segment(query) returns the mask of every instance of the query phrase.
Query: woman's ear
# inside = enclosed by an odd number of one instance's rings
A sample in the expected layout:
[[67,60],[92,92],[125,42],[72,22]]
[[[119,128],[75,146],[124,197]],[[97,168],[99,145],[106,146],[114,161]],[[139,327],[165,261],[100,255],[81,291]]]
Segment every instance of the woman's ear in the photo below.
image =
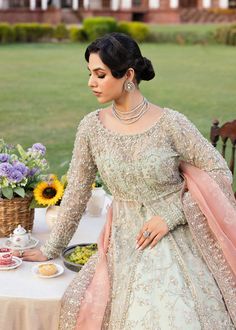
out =
[[135,72],[133,68],[129,68],[126,73],[126,78],[130,81],[134,82],[135,80]]

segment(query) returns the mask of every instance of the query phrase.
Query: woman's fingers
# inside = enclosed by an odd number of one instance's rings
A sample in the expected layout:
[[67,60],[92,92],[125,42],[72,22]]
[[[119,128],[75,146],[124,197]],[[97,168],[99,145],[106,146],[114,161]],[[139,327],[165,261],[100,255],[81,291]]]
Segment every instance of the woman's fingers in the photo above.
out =
[[159,234],[158,234],[155,236],[150,244],[150,249],[151,249],[160,241],[163,236],[160,232]]
[[139,234],[138,237],[137,242],[136,240],[137,246],[136,247],[138,248],[140,246],[144,243],[145,239],[148,239],[144,237],[143,233],[146,231],[150,232],[151,235],[151,231],[149,231],[146,229],[142,229],[141,232],[140,236]]
[[148,246],[153,239],[157,234],[157,232],[152,232],[149,237],[145,238],[144,235],[139,241],[138,243],[137,241],[137,245],[136,247],[141,250]]
[[136,239],[137,242],[145,237],[143,237],[143,233],[145,230],[149,230],[146,228],[148,227],[148,223],[145,223],[145,225],[140,231],[138,234],[137,238]]
[[142,250],[148,246],[150,243],[150,248],[154,247],[161,238],[167,234],[169,230],[167,225],[165,221],[163,219],[158,216],[154,216],[149,221],[145,223],[140,231],[137,236],[136,247],[136,249],[138,249]]
[[44,261],[48,260],[46,256],[45,257],[41,251],[42,250],[36,249],[31,249],[27,250],[21,250],[15,251],[14,250],[13,255],[21,258],[22,260],[27,261]]

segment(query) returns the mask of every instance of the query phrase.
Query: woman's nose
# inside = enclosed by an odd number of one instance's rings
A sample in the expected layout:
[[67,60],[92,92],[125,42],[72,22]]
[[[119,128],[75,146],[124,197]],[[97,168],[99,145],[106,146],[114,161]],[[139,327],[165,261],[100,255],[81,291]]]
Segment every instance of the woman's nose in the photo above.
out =
[[88,86],[91,87],[95,87],[96,86],[96,82],[93,77],[92,74],[89,78],[88,82]]

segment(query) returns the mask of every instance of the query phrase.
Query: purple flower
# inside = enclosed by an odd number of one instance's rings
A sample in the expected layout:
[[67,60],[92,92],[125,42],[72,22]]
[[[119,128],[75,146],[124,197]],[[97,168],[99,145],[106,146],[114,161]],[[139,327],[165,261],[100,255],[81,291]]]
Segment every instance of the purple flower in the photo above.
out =
[[12,172],[13,168],[13,166],[11,164],[7,163],[1,163],[0,166],[0,176],[7,176]]
[[8,176],[8,179],[13,182],[20,182],[23,178],[23,174],[19,171],[15,169],[14,168]]
[[10,156],[8,154],[4,153],[0,153],[0,162],[5,163],[3,162],[8,162],[10,160]]
[[35,145],[34,143],[31,149],[33,152],[35,151],[40,153],[42,156],[45,155],[46,151],[46,147],[40,143],[36,143]]
[[26,166],[21,162],[17,161],[13,164],[14,170],[16,170],[20,171],[23,175],[24,176],[26,176],[28,174],[28,170],[29,170],[27,166]]
[[37,173],[39,169],[37,168],[33,168],[29,170],[28,171],[27,175],[30,177],[32,177]]

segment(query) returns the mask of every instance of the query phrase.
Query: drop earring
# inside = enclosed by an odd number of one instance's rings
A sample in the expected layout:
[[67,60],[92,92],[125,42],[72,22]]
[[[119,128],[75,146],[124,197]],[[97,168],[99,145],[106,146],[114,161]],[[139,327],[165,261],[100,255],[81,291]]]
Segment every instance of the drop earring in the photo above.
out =
[[131,81],[126,80],[124,83],[124,90],[128,92],[131,92],[135,90],[135,84]]

